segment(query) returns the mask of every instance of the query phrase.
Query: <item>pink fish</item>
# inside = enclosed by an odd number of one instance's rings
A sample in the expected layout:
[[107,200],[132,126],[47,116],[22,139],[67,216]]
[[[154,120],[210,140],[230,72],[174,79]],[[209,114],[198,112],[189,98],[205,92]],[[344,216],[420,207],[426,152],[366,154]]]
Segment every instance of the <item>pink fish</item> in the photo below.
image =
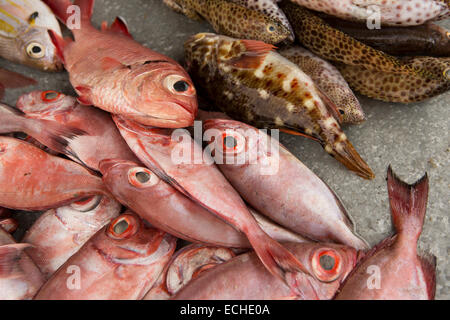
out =
[[336,296],[337,300],[434,300],[436,285],[435,281],[436,263],[436,257],[430,254],[419,255],[417,251],[417,245],[423,226],[426,210],[429,186],[427,175],[412,185],[408,185],[397,177],[389,166],[387,182],[392,219],[396,230],[396,234],[385,239],[366,254],[358,263],[354,270],[343,284]]
[[0,300],[18,300],[31,299],[43,284],[45,280],[37,267],[28,255],[23,250],[31,245],[22,243],[20,244],[16,243],[10,234],[0,227]]
[[[132,39],[123,20],[119,18],[108,28],[104,22],[101,32],[93,27],[90,21],[93,12],[94,0],[76,0],[74,4],[80,7],[81,18],[80,27],[70,27],[76,40],[63,39],[53,31],[49,32],[70,77],[70,82],[79,95],[78,100],[84,104],[93,105],[111,113],[120,114],[144,124],[162,127],[174,128],[190,126],[193,122],[197,111],[197,104],[196,91],[188,74],[176,61],[143,46]],[[44,0],[63,23],[71,22],[75,17],[69,13],[72,3],[68,0]]]
[[342,282],[351,271],[356,262],[357,254],[355,249],[341,245],[312,243],[294,244],[285,244],[305,266],[314,274],[315,278],[302,274],[297,274],[295,280],[300,288],[309,281],[313,287],[302,297],[293,295],[291,290],[283,283],[272,277],[258,260],[253,252],[240,255],[226,262],[207,270],[191,281],[173,296],[172,300],[285,300],[297,299],[308,300],[315,299],[326,300],[331,299]]
[[[176,242],[175,238],[157,229],[145,226],[143,221],[136,215],[128,211],[114,220],[110,224],[99,231],[48,280],[35,297],[38,300],[132,300],[141,299],[156,281],[175,250]],[[74,279],[75,273],[78,272],[79,281]],[[67,283],[71,283],[72,287],[68,288]]]
[[[305,267],[287,250],[263,231],[249,211],[242,199],[220,172],[209,157],[203,155],[202,147],[195,142],[185,130],[177,130],[174,137],[171,136],[174,130],[147,127],[126,119],[116,116],[112,116],[122,135],[138,158],[159,177],[215,215],[245,234],[258,256],[269,271],[285,281],[289,281],[291,273],[306,272]],[[293,290],[297,289],[295,283],[289,283]]]
[[17,88],[24,87],[32,85],[35,85],[37,82],[33,79],[11,71],[1,68],[0,69],[0,99],[2,99],[4,95],[4,92],[6,88]]
[[177,251],[166,266],[158,281],[150,291],[145,295],[144,300],[167,300],[193,279],[197,278],[201,274],[205,271],[229,260],[235,256],[234,252],[230,249],[218,247],[200,245],[196,244],[191,244]]
[[119,215],[122,206],[117,202],[110,198],[105,196],[93,196],[66,206],[50,210],[41,215],[26,233],[22,241],[30,244],[34,246],[26,250],[29,255],[37,265],[44,275],[48,278],[89,240],[89,238],[113,219]]
[[[101,161],[100,168],[103,175],[103,181],[105,185],[118,201],[158,228],[186,241],[205,243],[219,246],[241,248],[248,248],[250,245],[245,235],[211,213],[175,189],[148,169],[132,162],[116,159]],[[263,230],[273,238],[279,241],[302,242],[307,242],[308,240],[262,217],[257,212],[252,212]]]
[[109,195],[100,178],[92,174],[85,168],[71,161],[53,156],[26,142],[8,137],[0,137],[0,206],[21,210],[44,210],[61,206],[97,194]]
[[[364,249],[368,248],[367,244],[353,232],[354,226],[343,205],[334,192],[317,176],[276,140],[265,133],[249,125],[234,120],[218,119],[211,119],[204,122],[205,135],[214,137],[214,141],[209,145],[215,152],[215,157],[218,167],[233,186],[250,205],[274,221],[295,232],[314,240],[325,242],[337,242],[359,249]],[[243,161],[238,161],[240,157]]]
[[119,158],[134,161],[138,161],[121,136],[108,113],[98,109],[80,105],[75,98],[55,91],[50,90],[48,91],[34,91],[20,97],[17,102],[17,107],[24,112],[27,118],[50,121],[58,123],[61,127],[75,128],[84,133],[75,139],[69,140],[68,145],[70,152],[66,153],[72,159],[98,171],[98,165],[101,160],[111,158]]

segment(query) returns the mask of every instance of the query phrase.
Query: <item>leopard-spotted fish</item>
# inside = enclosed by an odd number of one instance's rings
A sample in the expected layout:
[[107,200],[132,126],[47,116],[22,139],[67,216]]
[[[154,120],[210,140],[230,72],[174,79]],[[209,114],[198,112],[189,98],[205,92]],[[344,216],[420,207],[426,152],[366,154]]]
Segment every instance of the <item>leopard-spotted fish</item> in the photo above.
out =
[[[249,40],[239,40],[224,36],[208,33],[202,33],[194,36],[185,43],[185,52],[188,69],[198,85],[208,97],[214,100],[217,106],[230,116],[236,119],[253,125],[260,128],[264,127],[279,128],[302,134],[312,138],[320,142],[328,153],[332,155],[349,169],[366,179],[371,179],[375,177],[372,171],[356,151],[323,101],[324,95],[317,88],[312,79],[291,62],[272,50],[273,46],[259,41]],[[329,99],[324,100],[330,103]]]
[[182,13],[188,17],[195,20],[207,20],[216,32],[238,38],[260,40],[265,42],[274,44],[282,42],[292,36],[290,29],[286,27],[279,21],[259,11],[251,9],[233,1],[227,0],[164,0],[164,3],[177,12]]
[[367,70],[358,67],[341,64],[336,65],[351,87],[357,91],[369,97],[383,101],[407,103],[418,102],[433,97],[450,90],[450,57],[435,58],[435,57],[411,57],[405,58],[405,62],[420,68],[425,68],[436,77],[433,79],[424,79],[417,75],[411,74],[400,74],[386,73]]
[[56,54],[56,49],[51,40],[48,34],[48,30],[52,30],[57,34],[61,35],[60,27],[55,17],[49,8],[41,0],[0,0],[0,56],[11,61],[47,71],[58,71],[62,70],[62,64]]

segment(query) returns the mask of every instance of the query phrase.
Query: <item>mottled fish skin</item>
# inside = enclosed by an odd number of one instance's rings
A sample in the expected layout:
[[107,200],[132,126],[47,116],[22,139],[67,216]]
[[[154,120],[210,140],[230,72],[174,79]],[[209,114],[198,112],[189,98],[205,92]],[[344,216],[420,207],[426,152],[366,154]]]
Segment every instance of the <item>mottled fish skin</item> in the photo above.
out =
[[287,59],[299,66],[299,68],[312,78],[315,83],[327,96],[336,106],[342,116],[342,123],[353,124],[361,123],[366,120],[363,110],[358,100],[338,70],[332,64],[309,51],[299,46],[292,46],[277,51]]
[[174,254],[162,273],[159,280],[150,291],[145,295],[144,300],[167,300],[192,280],[196,278],[205,271],[210,269],[235,257],[234,252],[230,249],[226,248],[209,246],[197,244],[192,244],[182,248]]
[[105,196],[93,196],[60,208],[52,209],[44,213],[38,218],[25,235],[22,241],[33,245],[25,250],[37,265],[47,279],[88,241],[96,232],[120,214],[121,206],[117,201]]
[[281,4],[281,6],[290,20],[297,38],[304,46],[322,58],[337,62],[341,62],[345,64],[363,67],[367,69],[385,72],[408,73],[418,73],[428,75],[425,70],[414,70],[410,66],[402,64],[397,58],[380,51],[374,49],[336,29],[331,27],[322,19],[309,10],[292,3],[288,1]]
[[0,226],[0,258],[1,262],[0,279],[0,300],[31,300],[33,297],[46,280],[41,273],[36,265],[24,250],[31,245],[27,244],[17,243],[11,235]]
[[450,31],[436,24],[428,23],[424,25],[407,27],[384,27],[380,29],[368,29],[366,25],[361,23],[350,22],[323,14],[319,16],[326,21],[329,25],[366,44],[377,50],[396,56],[430,56],[441,57],[450,56]]
[[427,175],[415,183],[410,185],[400,180],[389,166],[387,183],[392,220],[396,231],[395,235],[387,237],[371,250],[363,255],[354,269],[344,282],[336,295],[335,300],[433,300],[435,296],[436,284],[436,257],[429,253],[420,254],[417,249],[419,238],[423,228],[427,205],[429,185]]
[[176,11],[182,13],[191,18],[198,20],[202,18],[208,21],[216,32],[230,36],[239,38],[259,40],[269,43],[275,44],[292,37],[291,29],[287,28],[280,20],[274,19],[274,15],[267,15],[257,10],[252,10],[236,1],[222,0],[163,0],[167,5]]
[[288,29],[290,33],[288,40],[293,42],[295,38],[292,27],[283,11],[278,7],[277,3],[280,0],[228,0],[230,1],[246,7],[250,9],[259,11],[275,20],[280,21],[284,27]]
[[366,21],[372,17],[375,11],[370,10],[370,6],[377,6],[380,11],[381,24],[389,26],[408,26],[421,25],[429,21],[445,19],[450,13],[449,4],[448,0],[291,0],[292,2],[316,11],[320,11],[344,19],[349,20]]
[[60,36],[61,32],[58,22],[49,8],[41,0],[4,0],[0,2],[0,56],[8,60],[42,70],[47,71],[62,71],[62,64],[60,60],[57,56],[56,49],[51,40],[48,34],[48,30],[52,30]]
[[[35,300],[135,300],[142,299],[158,278],[176,248],[176,238],[155,228],[146,226],[143,220],[130,211],[127,211],[100,230],[76,253],[46,282],[36,295]],[[75,289],[67,286],[73,275],[73,266],[77,266],[81,276],[79,283],[80,287]]]
[[[301,298],[292,294],[288,287],[280,282],[276,282],[257,260],[253,252],[240,255],[210,269],[191,281],[173,296],[172,300],[311,300],[316,294],[320,300],[328,300],[332,298],[336,291],[355,265],[357,257],[357,251],[352,248],[340,245],[319,243],[301,244],[295,244],[287,243],[286,245],[298,259],[308,266],[312,273],[324,280],[311,280],[314,288],[313,292]],[[307,277],[300,274],[294,276],[298,284],[302,286]],[[322,265],[320,257],[328,257],[329,265]],[[329,268],[328,272],[324,272],[325,268]]]
[[64,153],[73,160],[87,166],[92,169],[98,171],[98,166],[101,160],[112,158],[118,158],[133,161],[138,161],[121,136],[116,127],[109,114],[100,109],[82,105],[78,103],[75,97],[65,95],[59,92],[51,90],[45,91],[33,91],[23,95],[19,98],[16,104],[17,108],[24,112],[27,118],[32,119],[44,120],[58,123],[61,127],[75,128],[84,133],[68,141],[68,151]]
[[[356,151],[323,101],[312,79],[294,64],[276,52],[270,51],[271,47],[261,42],[250,42],[246,40],[239,40],[214,34],[201,33],[193,37],[185,43],[185,53],[188,69],[195,82],[204,92],[206,96],[215,101],[215,105],[232,118],[248,123],[258,128],[276,128],[287,129],[303,133],[319,141],[327,152],[345,165],[349,169],[366,179],[373,179],[375,175]],[[247,48],[261,47],[264,49],[255,52]]]
[[426,79],[414,74],[403,74],[387,73],[372,71],[357,67],[340,64],[335,64],[351,87],[362,94],[372,98],[388,102],[410,103],[423,101],[443,93],[450,89],[450,58],[420,57],[413,57],[409,58],[405,58],[404,61],[418,68],[425,69],[436,77],[432,79]]

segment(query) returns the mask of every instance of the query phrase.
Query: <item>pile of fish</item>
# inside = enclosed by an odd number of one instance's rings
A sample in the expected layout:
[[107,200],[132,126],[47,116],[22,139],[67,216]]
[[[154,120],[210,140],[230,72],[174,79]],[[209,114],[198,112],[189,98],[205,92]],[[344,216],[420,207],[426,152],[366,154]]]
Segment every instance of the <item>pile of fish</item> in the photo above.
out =
[[[0,57],[46,71],[66,70],[77,98],[53,90],[28,92],[17,99],[16,106],[0,105],[0,299],[181,299],[186,300],[219,299],[434,299],[436,259],[431,253],[419,254],[417,248],[424,221],[429,188],[427,175],[411,186],[400,180],[389,167],[387,175],[388,194],[395,233],[372,248],[355,231],[354,223],[336,193],[263,128],[314,138],[333,157],[362,178],[373,179],[375,175],[343,132],[342,125],[360,123],[367,118],[351,88],[376,99],[399,102],[421,101],[450,89],[450,33],[430,22],[450,16],[449,3],[441,0],[378,1],[383,29],[369,30],[360,22],[370,19],[373,1],[342,1],[210,0],[163,0],[170,8],[195,20],[207,20],[217,33],[194,34],[184,45],[186,69],[170,58],[141,45],[133,39],[123,18],[117,17],[112,24],[102,23],[100,31],[91,24],[94,0],[13,0],[0,2]],[[19,226],[14,217],[14,211],[43,211],[19,243],[11,236]],[[35,80],[0,69],[0,89],[34,85]],[[197,119],[208,144],[191,131]],[[73,38],[63,38],[57,18],[72,32]],[[206,101],[200,111],[197,100],[200,96]],[[378,278],[367,270],[377,267]]]

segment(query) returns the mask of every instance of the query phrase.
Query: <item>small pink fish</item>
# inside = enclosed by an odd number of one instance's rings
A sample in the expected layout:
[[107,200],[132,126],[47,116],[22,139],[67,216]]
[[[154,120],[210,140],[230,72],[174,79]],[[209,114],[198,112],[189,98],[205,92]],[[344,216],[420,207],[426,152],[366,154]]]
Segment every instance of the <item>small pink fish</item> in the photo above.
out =
[[430,254],[419,255],[417,251],[417,245],[423,226],[426,210],[429,186],[427,175],[412,185],[408,185],[397,177],[389,166],[387,180],[392,219],[396,230],[396,234],[385,239],[371,250],[365,254],[339,290],[335,297],[339,300],[434,300],[436,285],[436,257]]
[[352,270],[357,260],[357,251],[349,247],[333,244],[311,243],[294,244],[289,243],[285,246],[291,250],[300,261],[314,274],[315,278],[302,274],[297,274],[294,281],[301,287],[306,283],[310,282],[313,288],[309,291],[305,290],[305,295],[301,297],[292,294],[291,290],[283,283],[272,277],[258,260],[254,252],[242,254],[224,263],[217,265],[202,273],[196,278],[192,280],[172,297],[173,300],[304,300],[320,299],[327,300],[332,298],[342,282]]
[[26,233],[22,241],[33,245],[26,251],[46,277],[47,279],[88,241],[90,237],[120,214],[121,205],[111,198],[104,196],[92,196],[66,206],[50,210],[41,215]]
[[[131,212],[127,211],[114,220],[110,224],[99,231],[50,278],[36,295],[35,300],[130,300],[142,299],[158,278],[176,248],[176,239],[168,234],[151,227],[146,227],[141,219]],[[80,282],[70,281],[74,276],[74,272],[78,272]],[[68,288],[67,283],[71,283],[74,288]],[[73,272],[75,266],[78,268]]]
[[197,278],[201,274],[205,271],[229,260],[235,256],[234,252],[230,249],[218,247],[200,245],[196,244],[191,244],[177,251],[166,266],[158,281],[150,291],[145,295],[144,300],[166,300],[176,293],[193,279]]
[[[119,18],[108,28],[104,22],[101,32],[89,23],[93,12],[94,0],[78,0],[73,3],[80,8],[81,18],[81,26],[72,28],[75,41],[68,39],[63,39],[53,31],[49,32],[70,77],[70,82],[79,95],[79,101],[88,105],[93,105],[111,113],[120,114],[144,124],[161,127],[174,128],[184,127],[192,125],[197,112],[197,102],[196,91],[188,74],[176,61],[143,46],[132,39],[123,20]],[[44,0],[64,24],[75,19],[69,14],[72,3],[68,0]]]
[[[204,156],[202,147],[195,142],[186,130],[180,130],[172,137],[173,130],[148,127],[133,121],[116,116],[112,116],[122,135],[138,158],[160,178],[205,208],[210,212],[245,234],[261,261],[272,274],[288,282],[291,274],[301,273],[306,271],[305,267],[287,250],[263,231],[249,211],[243,200],[217,168],[210,157]],[[298,289],[295,283],[289,283],[293,290]],[[177,154],[180,159],[174,159]],[[181,152],[185,158],[180,157]]]
[[[135,163],[118,159],[110,159],[101,162],[100,167],[104,184],[117,200],[154,226],[175,236],[191,242],[199,242],[219,246],[239,248],[248,248],[250,245],[245,235],[211,213],[156,176],[152,171]],[[278,241],[307,242],[308,240],[264,218],[252,210],[252,215],[257,219],[258,223],[268,235]]]
[[20,243],[16,243],[12,236],[1,227],[0,228],[0,300],[20,300],[31,299],[43,284],[45,280],[38,268],[31,259],[23,250],[31,245],[28,244]]
[[101,194],[108,195],[100,177],[95,176],[82,166],[71,161],[50,155],[29,143],[9,137],[0,137],[0,206],[20,210],[44,210],[57,207],[94,195]]
[[98,165],[101,160],[111,158],[119,158],[134,161],[138,161],[121,136],[116,127],[109,114],[101,110],[86,106],[80,105],[75,98],[55,91],[50,90],[48,91],[34,91],[20,97],[17,102],[17,108],[24,112],[27,118],[31,119],[46,120],[46,124],[50,121],[58,123],[61,127],[74,128],[84,133],[73,139],[69,140],[68,145],[69,152],[65,152],[69,157],[76,161],[86,165],[90,168],[98,171]]

